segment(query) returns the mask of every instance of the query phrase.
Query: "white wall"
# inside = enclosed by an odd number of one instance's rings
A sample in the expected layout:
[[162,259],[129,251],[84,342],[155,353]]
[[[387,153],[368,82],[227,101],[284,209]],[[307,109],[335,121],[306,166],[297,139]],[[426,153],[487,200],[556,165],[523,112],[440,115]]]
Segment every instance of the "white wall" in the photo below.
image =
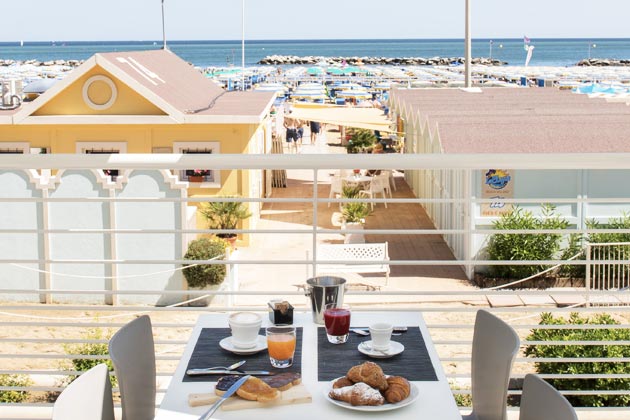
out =
[[[60,171],[48,183],[46,177],[40,178],[32,171],[0,171],[0,198],[40,198],[47,195],[56,201],[46,202],[0,202],[0,229],[54,229],[63,231],[48,233],[0,233],[0,250],[4,259],[26,260],[46,259],[47,252],[50,259],[70,261],[51,264],[39,263],[0,263],[0,277],[3,289],[34,289],[45,288],[49,278],[50,288],[56,290],[141,290],[183,290],[185,286],[179,265],[166,261],[182,259],[187,242],[181,233],[149,233],[144,230],[178,230],[187,228],[191,215],[185,215],[187,205],[178,201],[165,201],[159,199],[185,197],[187,183],[180,182],[167,171],[130,171],[118,177],[116,183],[112,182],[99,171],[86,170]],[[165,305],[183,300],[185,295],[122,295],[117,298],[120,303]],[[84,294],[54,293],[51,301],[69,303],[111,303],[112,298],[98,294]],[[36,295],[4,295],[0,298],[15,301],[39,302],[41,297]],[[149,261],[145,264],[107,264],[102,260],[129,261]],[[126,230],[130,233],[108,234],[102,230]],[[129,200],[115,202],[104,199],[116,197]]]

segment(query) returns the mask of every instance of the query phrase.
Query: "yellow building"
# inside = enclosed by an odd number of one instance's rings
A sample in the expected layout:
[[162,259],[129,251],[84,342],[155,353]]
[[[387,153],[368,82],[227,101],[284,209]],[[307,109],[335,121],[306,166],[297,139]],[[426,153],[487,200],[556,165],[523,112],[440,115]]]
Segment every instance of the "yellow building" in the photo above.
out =
[[[271,123],[269,112],[274,100],[274,92],[227,92],[205,77],[200,72],[168,50],[98,53],[31,102],[26,102],[15,110],[0,110],[0,153],[58,153],[73,154],[102,153],[220,153],[228,154],[267,153],[271,144]],[[180,179],[190,181],[189,196],[210,196],[220,194],[234,194],[252,196],[265,194],[265,184],[262,173],[245,173],[240,177],[233,171],[220,171],[205,167],[203,179],[188,179],[192,169],[179,172]],[[117,172],[114,168],[110,173],[115,177]]]

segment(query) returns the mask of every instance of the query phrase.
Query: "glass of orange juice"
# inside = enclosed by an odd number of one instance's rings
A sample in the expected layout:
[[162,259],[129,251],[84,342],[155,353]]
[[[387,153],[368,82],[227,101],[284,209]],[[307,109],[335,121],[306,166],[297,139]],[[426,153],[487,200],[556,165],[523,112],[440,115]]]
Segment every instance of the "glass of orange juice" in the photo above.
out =
[[276,368],[286,368],[292,365],[296,344],[296,330],[294,326],[290,325],[279,325],[275,326],[270,326],[266,328],[267,344],[271,365]]

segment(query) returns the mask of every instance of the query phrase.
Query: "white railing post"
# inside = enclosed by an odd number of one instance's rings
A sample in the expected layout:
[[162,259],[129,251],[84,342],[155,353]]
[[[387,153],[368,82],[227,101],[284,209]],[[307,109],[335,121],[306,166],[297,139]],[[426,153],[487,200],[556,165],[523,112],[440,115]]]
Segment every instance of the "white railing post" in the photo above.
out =
[[590,307],[590,301],[591,279],[591,244],[589,243],[586,248],[586,263],[585,278],[586,300],[586,307]]

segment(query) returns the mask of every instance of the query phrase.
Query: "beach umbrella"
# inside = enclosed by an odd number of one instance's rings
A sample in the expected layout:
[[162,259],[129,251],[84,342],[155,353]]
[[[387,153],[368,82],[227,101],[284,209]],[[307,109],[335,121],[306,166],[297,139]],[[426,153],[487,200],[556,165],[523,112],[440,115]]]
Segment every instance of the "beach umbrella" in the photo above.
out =
[[342,75],[344,74],[343,70],[337,67],[328,67],[326,71],[328,74],[335,75]]
[[320,67],[311,67],[307,69],[307,73],[310,75],[319,75],[323,74],[324,70]]
[[23,88],[23,93],[28,94],[42,94],[51,87],[59,80],[55,79],[40,79],[32,82],[27,85]]

